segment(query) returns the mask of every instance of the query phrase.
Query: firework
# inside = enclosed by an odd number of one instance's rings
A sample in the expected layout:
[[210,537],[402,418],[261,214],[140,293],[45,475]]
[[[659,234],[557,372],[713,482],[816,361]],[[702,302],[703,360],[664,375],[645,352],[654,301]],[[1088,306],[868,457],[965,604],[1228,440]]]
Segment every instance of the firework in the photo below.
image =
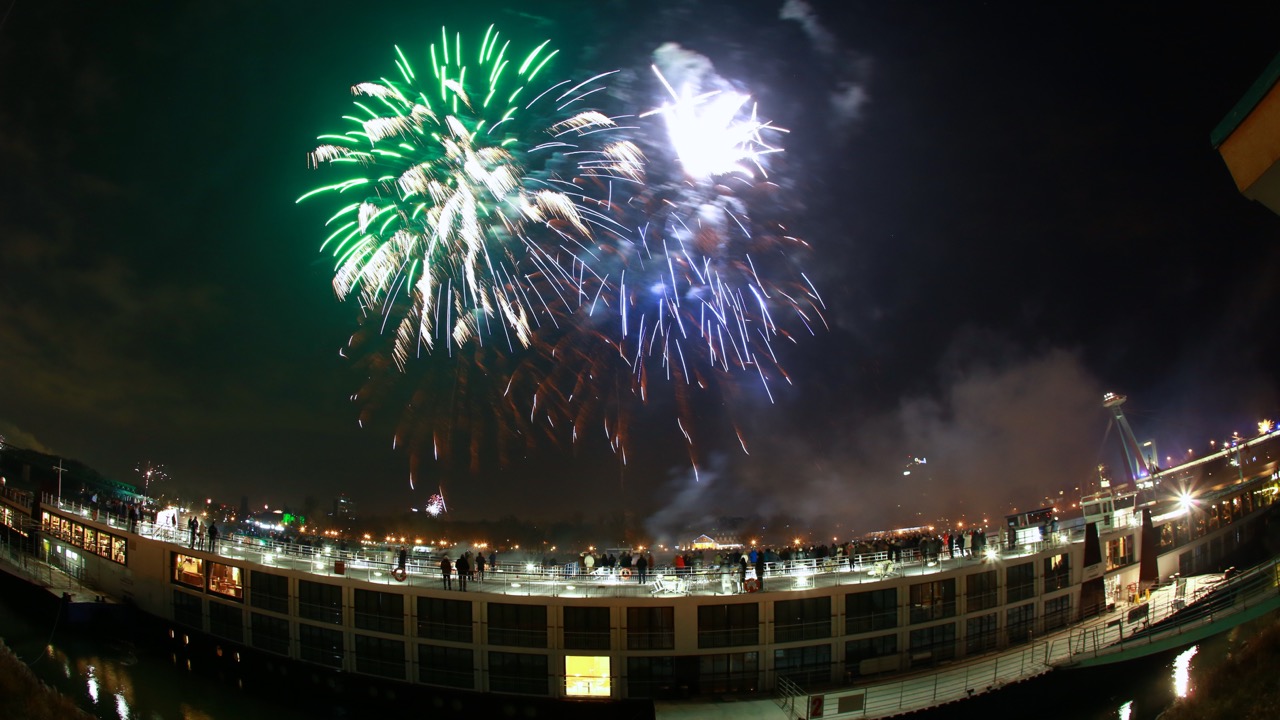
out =
[[135,470],[143,484],[143,496],[149,496],[150,485],[170,479],[162,464],[154,463],[148,460],[137,463]]
[[[356,110],[345,133],[323,135],[309,162],[343,173],[343,178],[302,195],[337,199],[339,207],[326,224],[332,229],[321,247],[335,258],[333,287],[340,299],[357,298],[363,314],[361,330],[354,335],[349,350],[365,360],[369,381],[356,398],[372,404],[399,383],[386,375],[428,355],[445,355],[453,373],[427,364],[421,368],[422,387],[398,402],[407,408],[393,442],[418,448],[426,443],[437,456],[452,449],[454,429],[475,429],[476,418],[496,411],[514,418],[527,414],[510,392],[518,374],[519,353],[538,342],[538,333],[556,327],[588,298],[595,277],[589,263],[594,229],[609,222],[576,184],[593,177],[639,182],[643,158],[634,143],[608,140],[617,123],[605,113],[585,107],[609,73],[580,82],[543,82],[555,52],[544,42],[521,56],[491,26],[478,44],[464,44],[461,36],[442,29],[439,43],[430,44],[422,70],[397,46],[395,76],[353,86]],[[467,431],[473,459],[480,455],[482,433]],[[507,430],[501,421],[497,434],[519,436],[528,432],[523,425]]]
[[[431,348],[441,341],[452,348],[500,331],[509,347],[530,345],[539,316],[551,316],[577,301],[578,283],[566,268],[566,256],[590,242],[593,211],[586,207],[571,180],[584,174],[601,174],[636,180],[641,174],[639,149],[624,141],[584,150],[588,138],[616,126],[615,120],[596,110],[583,110],[530,128],[522,112],[546,120],[530,108],[541,101],[555,108],[571,107],[599,90],[601,75],[576,85],[565,82],[539,88],[536,81],[554,54],[543,42],[520,60],[490,27],[468,67],[461,37],[442,32],[441,43],[429,46],[430,72],[419,76],[404,53],[396,48],[399,79],[359,83],[352,88],[358,113],[347,118],[355,127],[340,135],[323,135],[310,163],[342,167],[349,177],[304,194],[299,201],[315,195],[353,196],[326,223],[336,227],[323,245],[336,259],[333,287],[341,299],[357,295],[366,311],[378,315],[383,326],[395,328],[394,358],[400,366],[420,348]],[[573,157],[568,177],[532,171],[536,162]]]
[[787,132],[757,118],[757,108],[752,102],[749,116],[743,116],[743,110],[751,100],[750,96],[731,90],[713,90],[695,94],[688,82],[677,92],[656,64],[651,69],[671,96],[671,100],[641,116],[660,114],[665,118],[670,142],[685,172],[696,180],[707,180],[718,175],[739,174],[751,177],[758,173],[764,177],[763,155],[781,151],[764,140],[765,132]]
[[442,488],[430,497],[425,507],[425,511],[433,517],[437,517],[447,512],[447,507],[444,498]]
[[[680,171],[663,176],[654,166],[662,154],[646,143],[649,164],[645,187],[629,187],[616,212],[634,232],[604,235],[597,271],[610,279],[600,296],[611,312],[578,323],[589,330],[558,345],[561,399],[576,401],[574,436],[582,435],[585,419],[603,416],[605,433],[612,447],[624,454],[631,404],[649,402],[657,378],[670,388],[676,405],[676,428],[687,444],[696,470],[694,395],[701,391],[715,392],[730,405],[740,392],[742,379],[754,377],[771,402],[774,381],[789,380],[773,345],[779,340],[790,340],[796,327],[810,333],[825,323],[821,296],[794,262],[808,244],[788,233],[778,218],[788,213],[784,203],[777,202],[778,186],[767,180],[768,157],[781,151],[773,140],[786,131],[761,118],[749,95],[738,92],[715,73],[707,59],[670,44],[658,50],[653,71],[668,98],[641,117],[662,116],[673,163]],[[622,369],[631,377],[622,381],[608,370]],[[742,433],[736,430],[738,442],[747,450]]]

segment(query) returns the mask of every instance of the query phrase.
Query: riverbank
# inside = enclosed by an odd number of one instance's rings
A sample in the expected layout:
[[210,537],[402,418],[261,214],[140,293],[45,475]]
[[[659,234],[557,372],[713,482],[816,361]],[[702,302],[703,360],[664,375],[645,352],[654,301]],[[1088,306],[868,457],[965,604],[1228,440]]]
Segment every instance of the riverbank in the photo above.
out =
[[1205,678],[1199,681],[1193,693],[1187,697],[1179,700],[1160,716],[1160,720],[1268,720],[1280,716],[1280,676],[1275,671],[1280,665],[1280,620],[1276,620],[1267,628],[1249,640],[1241,650],[1231,655]]
[[92,716],[80,709],[75,702],[40,681],[27,665],[0,638],[0,718],[22,718],[26,720],[94,720]]

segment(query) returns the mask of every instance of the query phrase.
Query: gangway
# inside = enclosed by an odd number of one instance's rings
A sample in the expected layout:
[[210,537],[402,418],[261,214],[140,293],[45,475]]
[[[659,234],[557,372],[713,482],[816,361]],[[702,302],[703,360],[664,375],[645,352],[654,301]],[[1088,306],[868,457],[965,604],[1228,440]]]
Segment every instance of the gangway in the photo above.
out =
[[1175,649],[1215,635],[1280,608],[1280,557],[1202,590],[1187,591],[1182,579],[1157,591],[1148,602],[1128,611],[1145,610],[1141,617],[1155,617],[1154,621],[1140,619],[1136,627],[1122,618],[1102,626],[1078,628],[1071,633],[1069,653],[1050,664],[1060,668],[1086,668],[1122,662]]

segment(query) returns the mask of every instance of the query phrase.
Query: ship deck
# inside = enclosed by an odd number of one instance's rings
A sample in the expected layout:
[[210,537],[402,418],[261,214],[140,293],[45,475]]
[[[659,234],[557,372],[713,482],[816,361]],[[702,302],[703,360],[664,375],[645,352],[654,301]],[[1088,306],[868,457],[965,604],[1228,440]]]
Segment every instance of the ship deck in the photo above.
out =
[[[741,570],[737,566],[680,568],[661,566],[648,572],[643,582],[634,569],[595,569],[588,574],[578,563],[547,565],[531,562],[502,562],[501,557],[496,569],[488,567],[482,580],[476,572],[468,582],[466,592],[542,597],[623,598],[744,595]],[[376,584],[427,589],[445,589],[439,564],[440,554],[411,551],[403,581],[396,579],[395,548],[340,550],[331,544],[321,547],[285,542],[237,532],[220,538],[216,551],[190,547],[188,531],[141,521],[136,534],[205,555],[330,578],[349,578]],[[951,557],[945,551],[937,561],[927,561],[913,548],[902,548],[899,561],[891,561],[887,551],[818,560],[804,559],[766,563],[764,579],[757,579],[754,567],[747,568],[746,579],[759,581],[759,592],[785,592],[882,582],[899,577],[921,577],[1033,555],[1047,549],[1083,542],[1083,532],[1061,532],[1047,541],[1011,547],[1002,546],[996,537],[989,538],[986,553]],[[116,530],[128,532],[128,519],[101,513],[96,521]],[[64,500],[59,509],[92,520],[92,508]],[[452,592],[463,592],[456,571],[451,575]]]

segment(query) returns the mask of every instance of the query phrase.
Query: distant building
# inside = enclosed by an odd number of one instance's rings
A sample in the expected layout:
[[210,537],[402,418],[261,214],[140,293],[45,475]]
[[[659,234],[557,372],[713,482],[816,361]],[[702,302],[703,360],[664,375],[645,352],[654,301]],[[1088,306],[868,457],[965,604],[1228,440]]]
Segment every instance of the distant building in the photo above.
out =
[[356,504],[343,492],[333,499],[333,510],[331,515],[335,522],[346,523],[356,519]]

